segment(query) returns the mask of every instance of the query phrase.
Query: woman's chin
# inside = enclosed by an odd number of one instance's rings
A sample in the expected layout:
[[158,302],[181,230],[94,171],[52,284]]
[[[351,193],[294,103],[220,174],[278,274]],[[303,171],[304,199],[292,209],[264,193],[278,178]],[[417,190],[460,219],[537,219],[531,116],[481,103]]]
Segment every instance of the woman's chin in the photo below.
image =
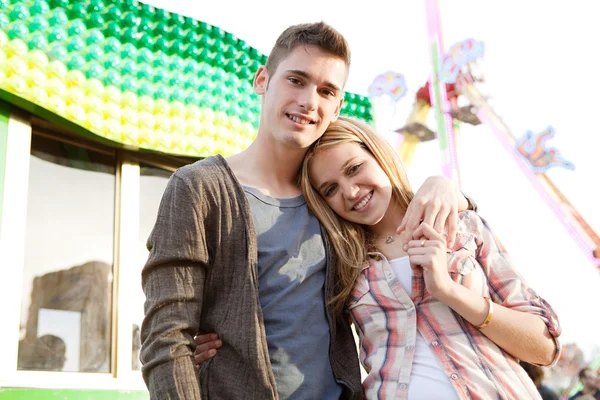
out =
[[371,216],[367,218],[363,218],[362,221],[355,221],[358,223],[364,226],[368,227],[372,227],[378,224],[383,219],[383,215],[379,216]]

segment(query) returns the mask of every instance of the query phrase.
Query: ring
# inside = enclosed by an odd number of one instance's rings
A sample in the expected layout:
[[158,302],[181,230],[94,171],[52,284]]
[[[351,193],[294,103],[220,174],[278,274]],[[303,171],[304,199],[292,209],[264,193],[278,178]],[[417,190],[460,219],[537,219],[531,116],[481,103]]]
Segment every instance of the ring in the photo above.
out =
[[425,240],[421,240],[420,245],[422,247],[424,247],[425,243]]

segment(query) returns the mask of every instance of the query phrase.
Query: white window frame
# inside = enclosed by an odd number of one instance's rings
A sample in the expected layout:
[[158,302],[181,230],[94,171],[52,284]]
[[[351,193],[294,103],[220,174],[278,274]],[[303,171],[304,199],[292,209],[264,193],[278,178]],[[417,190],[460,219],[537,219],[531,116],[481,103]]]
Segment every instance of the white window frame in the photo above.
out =
[[117,326],[123,328],[118,330],[117,344],[113,346],[117,353],[116,368],[113,369],[117,377],[134,385],[142,390],[146,389],[140,370],[131,369],[132,351],[132,327],[139,311],[134,307],[134,303],[126,301],[132,288],[141,288],[141,266],[135,266],[139,261],[137,252],[140,224],[139,216],[140,210],[140,187],[141,173],[140,162],[168,171],[174,172],[179,160],[162,162],[152,157],[146,157],[141,154],[129,152],[120,152],[119,175],[120,184],[117,189],[118,207],[114,208],[120,212],[116,219],[120,222],[118,244],[115,248],[119,250],[115,255],[115,273],[117,289],[118,309]]
[[[11,107],[8,129],[3,202],[3,216],[0,222],[0,279],[0,303],[5,305],[0,313],[4,325],[0,332],[0,383],[0,387],[48,389],[147,390],[140,371],[131,369],[132,349],[132,328],[137,312],[128,302],[128,293],[134,285],[141,287],[139,268],[130,268],[137,262],[136,245],[139,236],[140,160],[145,163],[172,171],[181,160],[170,160],[168,156],[143,155],[127,151],[117,151],[115,187],[115,195],[113,275],[111,322],[111,372],[105,373],[38,371],[17,370],[20,316],[22,299],[22,282],[24,270],[25,243],[30,154],[32,131],[29,115]],[[57,134],[57,139],[83,147],[90,147],[74,139]]]
[[3,205],[3,214],[0,223],[0,260],[4,265],[0,266],[0,304],[4,305],[1,315],[5,324],[0,331],[0,362],[0,386],[11,380],[17,368],[18,349],[22,288],[27,207],[27,199],[31,134],[31,127],[27,115],[19,112],[11,107],[8,124],[6,151]]

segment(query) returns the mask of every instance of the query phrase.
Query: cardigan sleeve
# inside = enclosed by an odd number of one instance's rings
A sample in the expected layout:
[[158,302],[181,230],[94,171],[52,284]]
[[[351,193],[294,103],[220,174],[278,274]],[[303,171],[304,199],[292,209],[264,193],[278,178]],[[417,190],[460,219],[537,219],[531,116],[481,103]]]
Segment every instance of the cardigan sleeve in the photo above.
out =
[[209,258],[206,240],[205,222],[206,213],[202,209],[198,188],[191,188],[187,181],[176,173],[170,179],[160,204],[156,223],[147,243],[150,254],[142,273],[142,286],[146,296],[145,315],[141,330],[142,343],[140,357],[143,365],[142,373],[149,390],[151,399],[200,399],[200,386],[195,367],[193,356],[195,345],[194,336],[198,333],[202,306],[204,281]]

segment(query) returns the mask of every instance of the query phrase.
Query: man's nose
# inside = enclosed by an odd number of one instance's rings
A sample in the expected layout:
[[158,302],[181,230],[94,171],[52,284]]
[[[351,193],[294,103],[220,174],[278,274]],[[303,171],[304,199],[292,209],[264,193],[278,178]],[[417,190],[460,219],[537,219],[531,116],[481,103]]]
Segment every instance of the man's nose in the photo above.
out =
[[315,110],[318,102],[318,94],[315,88],[314,88],[309,85],[301,92],[298,102],[299,104],[304,110],[309,111]]

